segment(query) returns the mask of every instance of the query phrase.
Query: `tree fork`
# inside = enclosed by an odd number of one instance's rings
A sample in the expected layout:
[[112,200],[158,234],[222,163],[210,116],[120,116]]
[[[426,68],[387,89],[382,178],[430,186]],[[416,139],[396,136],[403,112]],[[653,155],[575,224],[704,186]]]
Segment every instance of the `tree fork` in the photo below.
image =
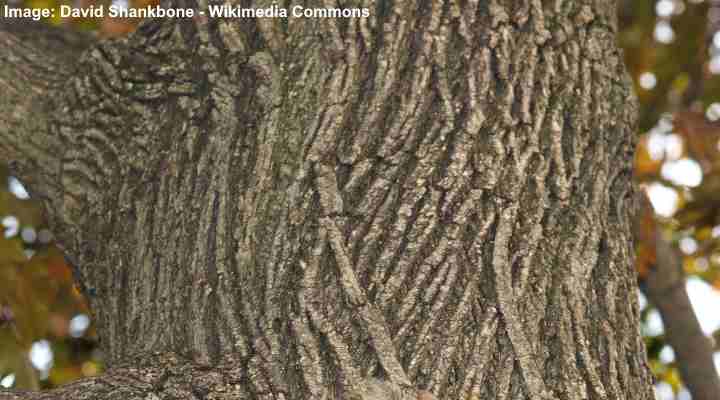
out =
[[[639,331],[630,232],[635,105],[615,40],[614,2],[469,1],[364,1],[351,2],[372,11],[368,19],[157,20],[144,23],[130,38],[101,42],[84,52],[60,90],[50,89],[54,106],[39,126],[28,126],[28,114],[0,121],[0,148],[9,160],[30,160],[24,178],[43,195],[52,225],[90,302],[110,370],[107,376],[77,382],[48,393],[23,393],[24,398],[93,398],[126,398],[369,399],[383,391],[385,399],[436,396],[441,399],[652,399],[651,380]],[[12,126],[41,130],[60,151],[36,151]],[[31,175],[46,153],[50,161],[35,181]],[[15,91],[24,114],[35,105]],[[194,2],[180,0],[167,6],[199,7]],[[3,30],[0,40],[13,41]]]
[[75,32],[51,28],[43,24],[5,18],[0,23],[0,44],[4,50],[0,54],[0,88],[3,94],[0,98],[0,107],[4,110],[0,115],[0,153],[5,161],[13,167],[13,172],[22,178],[36,191],[32,194],[47,198],[58,195],[59,183],[57,176],[60,162],[57,154],[64,146],[48,132],[49,121],[53,113],[59,111],[52,108],[48,96],[64,85],[72,73],[72,63],[92,42],[91,37]]

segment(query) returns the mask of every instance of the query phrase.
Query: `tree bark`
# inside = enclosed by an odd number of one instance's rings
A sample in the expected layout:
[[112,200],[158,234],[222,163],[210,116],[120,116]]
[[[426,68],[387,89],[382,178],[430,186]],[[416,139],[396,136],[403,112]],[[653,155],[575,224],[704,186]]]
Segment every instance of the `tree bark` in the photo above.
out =
[[[101,42],[83,53],[63,85],[26,93],[17,119],[0,120],[0,148],[7,160],[32,160],[17,170],[44,199],[52,225],[89,300],[110,371],[105,376],[78,382],[48,393],[5,394],[6,398],[119,399],[428,399],[652,399],[651,380],[639,331],[631,231],[635,103],[616,43],[615,2],[467,1],[365,1],[342,2],[343,7],[369,7],[369,19],[210,19],[149,21],[127,39]],[[18,135],[15,125],[29,123],[34,100],[49,108],[38,123],[19,132],[39,132],[46,138],[36,143]],[[0,39],[23,51],[13,33],[3,28]],[[21,68],[0,57],[0,72]],[[192,0],[176,0],[170,7],[198,7]],[[322,8],[325,2],[284,2]]]

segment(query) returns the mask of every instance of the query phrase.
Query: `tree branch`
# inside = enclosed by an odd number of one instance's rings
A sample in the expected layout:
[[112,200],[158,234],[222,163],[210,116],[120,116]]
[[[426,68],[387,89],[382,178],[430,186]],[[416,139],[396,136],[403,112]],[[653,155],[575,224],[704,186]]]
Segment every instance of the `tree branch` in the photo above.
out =
[[164,398],[163,393],[171,392],[179,398],[196,398],[193,391],[199,391],[207,392],[220,385],[218,379],[223,377],[219,372],[215,373],[211,370],[201,368],[171,354],[154,354],[149,357],[151,361],[136,359],[125,365],[108,371],[102,375],[75,381],[49,391],[36,391],[0,389],[0,400],[89,400],[94,399],[117,400],[125,400],[155,398]]
[[52,93],[64,83],[72,71],[72,63],[91,42],[90,36],[21,19],[7,19],[0,20],[0,75],[0,137],[0,160],[9,164],[13,172],[26,182],[33,193],[47,198],[55,195],[59,186],[58,180],[62,143],[49,130],[49,120],[53,113],[62,111],[52,108]]
[[713,349],[712,340],[703,333],[688,296],[685,284],[685,277],[682,267],[681,258],[676,249],[656,232],[657,265],[649,272],[647,279],[647,294],[649,299],[658,309],[662,318],[667,340],[675,352],[681,375],[693,398],[697,400],[712,400],[720,397],[720,380],[713,361]]
[[[101,376],[87,378],[73,382],[49,391],[24,391],[0,389],[0,400],[137,400],[174,398],[175,399],[258,399],[258,393],[251,393],[243,382],[252,378],[247,375],[247,367],[242,361],[234,361],[215,366],[201,365],[172,353],[154,353],[130,359],[122,365],[108,371]],[[390,400],[394,399],[415,400],[438,400],[433,394],[424,390],[411,390],[403,392],[402,388],[386,381],[373,378],[363,381],[348,398],[352,400]]]

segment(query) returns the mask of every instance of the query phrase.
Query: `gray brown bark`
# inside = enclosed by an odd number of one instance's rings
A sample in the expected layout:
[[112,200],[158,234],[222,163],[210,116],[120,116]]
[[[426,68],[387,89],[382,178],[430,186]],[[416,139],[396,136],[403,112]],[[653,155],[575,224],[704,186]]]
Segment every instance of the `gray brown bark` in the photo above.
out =
[[59,186],[58,177],[61,161],[58,152],[63,146],[56,136],[49,133],[50,118],[57,110],[53,108],[47,98],[49,92],[62,88],[70,77],[72,70],[72,63],[91,42],[89,37],[76,32],[53,29],[43,24],[16,19],[1,19],[0,24],[0,87],[2,91],[0,97],[0,153],[17,173],[27,172],[22,175],[34,190],[33,194],[47,199],[58,195]]
[[[131,38],[101,43],[86,52],[61,90],[50,91],[56,106],[45,131],[59,161],[46,175],[53,179],[35,183],[39,192],[48,194],[48,213],[92,307],[110,370],[106,377],[73,384],[50,394],[21,394],[27,398],[103,398],[370,399],[382,390],[385,398],[416,398],[421,388],[441,399],[651,399],[650,378],[639,333],[630,229],[631,165],[635,105],[615,42],[614,2],[469,1],[346,1],[342,5],[370,7],[368,19],[163,20],[146,23]],[[12,125],[0,122],[0,146],[9,161],[33,156],[18,145]],[[36,170],[19,167],[20,174],[30,178]],[[198,395],[194,379],[205,380]],[[0,71],[15,68],[4,61]],[[0,30],[1,41],[12,36]]]

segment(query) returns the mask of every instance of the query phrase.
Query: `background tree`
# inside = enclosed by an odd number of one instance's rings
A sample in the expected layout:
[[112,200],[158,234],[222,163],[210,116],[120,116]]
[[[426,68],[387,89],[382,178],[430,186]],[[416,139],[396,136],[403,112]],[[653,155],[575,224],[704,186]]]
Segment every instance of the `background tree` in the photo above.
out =
[[[648,207],[637,221],[642,240],[639,244],[637,265],[641,287],[651,302],[642,312],[651,366],[661,382],[658,386],[660,399],[672,399],[674,391],[680,399],[690,391],[694,398],[715,398],[719,396],[717,370],[713,364],[714,343],[705,338],[720,327],[712,316],[712,308],[695,316],[688,297],[692,298],[696,310],[701,311],[700,305],[715,297],[715,305],[720,301],[709,287],[720,287],[717,248],[717,174],[718,124],[710,121],[717,118],[719,89],[720,43],[719,25],[720,5],[717,1],[687,1],[662,0],[642,2],[622,2],[620,8],[621,32],[619,36],[629,70],[634,77],[641,106],[640,119],[640,139],[635,166],[637,178],[648,193],[659,215],[655,216]],[[657,329],[660,314],[666,329]],[[687,275],[689,292],[684,288]],[[658,245],[663,248],[656,254]]]
[[321,398],[351,396],[367,399],[371,391],[402,392],[413,398],[421,388],[442,398],[651,398],[650,381],[639,336],[630,232],[634,105],[621,58],[613,42],[617,33],[614,4],[480,2],[347,2],[372,8],[370,19],[163,20],[146,22],[129,39],[86,45],[86,37],[27,23],[2,22],[0,76],[6,113],[0,119],[0,148],[13,169],[45,204],[51,225],[91,305],[110,370],[101,378],[64,386],[47,396],[117,398],[156,396],[255,398]]

